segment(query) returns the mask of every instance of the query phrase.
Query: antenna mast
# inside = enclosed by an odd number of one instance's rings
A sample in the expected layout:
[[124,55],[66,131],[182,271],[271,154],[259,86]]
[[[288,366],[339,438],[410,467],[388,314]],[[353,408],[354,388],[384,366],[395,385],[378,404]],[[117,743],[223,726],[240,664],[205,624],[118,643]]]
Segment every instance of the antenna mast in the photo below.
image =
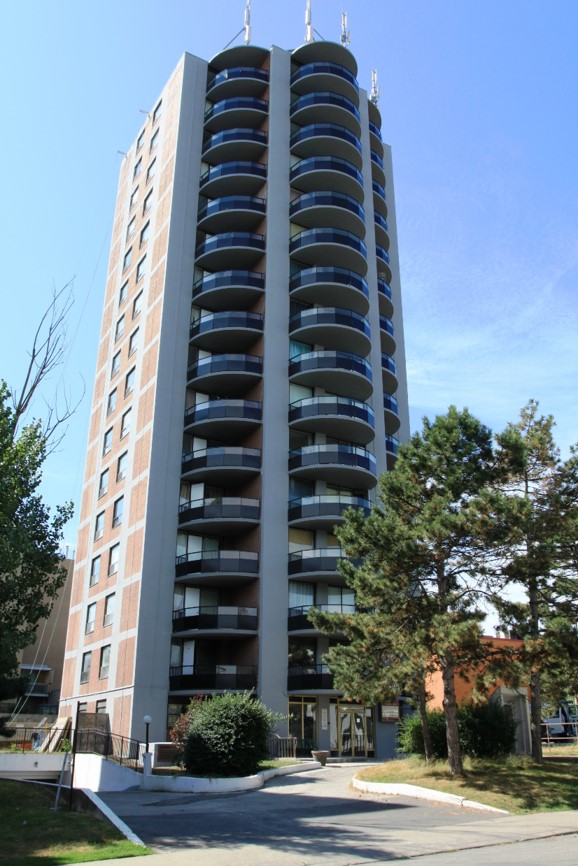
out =
[[250,0],[246,0],[246,4],[244,16],[244,42],[247,46],[250,43],[251,39],[250,10]]
[[305,19],[306,28],[305,39],[307,43],[314,41],[313,33],[313,29],[311,23],[311,0],[307,0],[306,6]]
[[371,102],[377,106],[379,100],[380,94],[380,89],[378,84],[377,75],[377,69],[373,68],[371,75],[371,85],[370,98]]
[[341,43],[344,47],[350,43],[350,32],[348,29],[348,21],[347,12],[342,12],[341,14],[342,24],[341,37],[340,39]]

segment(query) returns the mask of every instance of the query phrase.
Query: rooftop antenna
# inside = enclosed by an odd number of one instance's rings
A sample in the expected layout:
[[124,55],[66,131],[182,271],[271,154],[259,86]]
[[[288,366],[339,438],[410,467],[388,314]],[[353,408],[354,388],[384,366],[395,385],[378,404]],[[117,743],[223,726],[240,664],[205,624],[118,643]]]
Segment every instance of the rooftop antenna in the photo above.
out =
[[371,75],[371,85],[370,98],[371,102],[377,106],[379,100],[380,94],[380,89],[378,84],[377,75],[377,69],[373,68]]
[[348,29],[348,21],[347,12],[342,12],[341,15],[342,24],[341,37],[340,39],[341,43],[344,47],[350,43],[350,32]]
[[305,19],[306,28],[305,41],[307,43],[314,41],[313,30],[311,22],[311,0],[307,0],[306,6]]
[[250,43],[251,39],[250,10],[250,0],[246,0],[246,3],[244,17],[244,29],[245,33],[244,37],[244,41],[247,46]]

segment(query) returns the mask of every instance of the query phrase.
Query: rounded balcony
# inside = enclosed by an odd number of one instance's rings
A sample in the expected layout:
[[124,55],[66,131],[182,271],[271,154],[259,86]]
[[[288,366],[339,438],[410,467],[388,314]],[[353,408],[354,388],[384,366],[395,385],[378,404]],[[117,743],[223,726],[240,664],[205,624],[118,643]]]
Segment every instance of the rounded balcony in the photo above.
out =
[[376,245],[377,273],[380,278],[384,279],[389,283],[391,282],[392,274],[389,255],[385,249],[377,244]]
[[292,476],[312,480],[325,480],[331,483],[351,488],[369,489],[375,486],[377,479],[377,467],[374,455],[365,448],[346,444],[322,444],[305,446],[290,452],[288,466],[289,472]]
[[374,121],[370,118],[369,123],[370,140],[371,146],[377,153],[383,156],[383,150],[382,135],[380,126]]
[[370,154],[372,173],[372,179],[376,181],[385,189],[386,181],[383,158],[377,151],[372,148]]
[[382,352],[391,355],[395,352],[396,344],[394,334],[394,327],[390,318],[380,313],[379,319],[380,325],[380,339]]
[[388,213],[387,204],[387,200],[385,188],[374,180],[372,182],[372,187],[374,210],[376,212],[381,213],[384,218],[387,218]]
[[290,207],[290,220],[306,228],[316,228],[330,225],[335,228],[350,232],[362,239],[365,235],[365,214],[363,206],[351,196],[341,193],[329,191],[306,193],[293,200]]
[[171,693],[188,693],[198,691],[204,692],[219,691],[252,691],[257,688],[257,667],[253,665],[219,665],[197,664],[171,667],[169,677],[169,687]]
[[259,426],[262,421],[262,405],[259,400],[222,399],[208,400],[189,407],[185,412],[184,427],[187,432],[201,438],[214,439],[230,442],[235,442]]
[[227,194],[234,190],[235,194],[254,195],[258,192],[266,181],[267,173],[267,167],[264,163],[239,160],[216,165],[207,170],[200,178],[200,192],[205,196],[212,198]]
[[203,551],[187,553],[176,557],[176,565],[175,572],[177,578],[189,575],[218,575],[225,577],[240,575],[245,575],[252,578],[259,572],[259,556],[257,552],[236,550],[218,550],[216,551]]
[[389,250],[390,242],[388,224],[386,218],[380,213],[374,210],[374,223],[376,243],[382,246],[384,249]]
[[248,44],[242,43],[227,47],[212,57],[209,63],[209,68],[212,72],[216,71],[220,71],[241,66],[262,67],[268,59],[270,55],[269,49],[258,46],[252,43]]
[[345,440],[358,444],[366,445],[373,440],[375,419],[372,407],[368,404],[352,398],[329,395],[309,397],[291,403],[289,409],[289,426],[311,433],[322,432],[334,438]]
[[379,309],[381,313],[390,317],[393,315],[394,310],[392,296],[392,291],[388,281],[386,280],[385,275],[378,275],[377,283],[378,291],[378,295]]
[[316,156],[325,156],[329,155],[349,161],[361,170],[362,165],[362,147],[358,136],[345,127],[332,123],[312,123],[298,129],[291,137],[290,148],[293,155],[305,158]]
[[355,102],[351,99],[338,93],[329,91],[317,91],[297,97],[291,104],[291,122],[304,126],[314,122],[329,123],[336,123],[347,128],[357,136],[361,135],[360,115],[359,110]]
[[265,250],[265,237],[260,233],[237,231],[207,236],[196,248],[196,266],[205,269],[211,269],[236,265],[242,268],[253,265],[261,258]]
[[350,51],[340,43],[321,40],[304,43],[293,51],[292,57],[295,63],[302,64],[306,64],[316,62],[331,62],[339,64],[346,68],[356,77],[358,69],[356,60]]
[[312,307],[303,309],[291,316],[289,320],[289,333],[293,339],[306,343],[323,345],[326,349],[349,349],[356,354],[364,356],[369,353],[371,346],[371,339],[370,326],[368,320],[360,314],[344,308],[326,307]]
[[359,104],[359,87],[356,76],[342,64],[326,61],[316,61],[299,67],[291,77],[291,88],[294,93],[301,95],[317,91],[328,91],[342,95]]
[[331,267],[314,267],[301,270],[291,276],[290,287],[291,298],[306,303],[336,304],[365,315],[369,308],[369,290],[367,282],[363,276],[347,269]]
[[262,130],[242,127],[224,130],[209,136],[204,142],[202,150],[203,161],[214,164],[236,160],[252,161],[260,157],[267,145],[267,133]]
[[399,430],[400,424],[398,402],[395,396],[391,394],[384,394],[383,400],[384,406],[384,419],[386,431],[387,434],[392,435]]
[[260,500],[254,499],[234,497],[212,497],[201,499],[191,500],[180,505],[178,520],[180,529],[198,529],[208,533],[223,534],[235,532],[246,531],[259,524],[260,516]]
[[302,192],[317,192],[326,190],[334,192],[340,192],[350,196],[360,202],[363,202],[363,178],[361,172],[354,164],[343,159],[331,156],[319,156],[301,160],[292,167],[290,173],[290,183],[296,189]]
[[211,132],[216,132],[233,127],[249,127],[258,128],[266,118],[268,111],[268,101],[261,98],[249,96],[237,96],[217,101],[207,109],[204,117],[205,129]]
[[193,284],[192,300],[207,309],[218,310],[225,310],[236,307],[250,307],[262,296],[265,286],[264,274],[247,270],[229,270],[205,274]]
[[385,439],[386,451],[386,460],[388,469],[392,469],[395,464],[399,447],[399,442],[398,438],[392,435],[386,435]]
[[216,233],[234,229],[251,230],[256,228],[263,221],[266,211],[266,199],[255,196],[239,196],[231,195],[209,200],[199,209],[197,228],[202,231]]
[[288,521],[291,526],[307,529],[322,529],[330,532],[334,526],[341,521],[345,512],[350,508],[363,511],[364,516],[368,516],[371,509],[371,502],[367,498],[350,495],[333,495],[327,494],[296,498],[290,501],[288,509]]
[[203,633],[211,634],[217,631],[221,634],[233,636],[237,635],[243,636],[256,631],[258,626],[258,609],[254,607],[224,606],[218,605],[206,606],[183,608],[173,611],[173,634],[180,635],[184,632],[195,632],[195,637]]
[[234,66],[209,75],[207,85],[207,98],[213,101],[242,96],[258,96],[262,94],[269,82],[269,74],[268,70],[252,66]]
[[289,554],[288,563],[288,576],[312,576],[318,580],[325,576],[331,580],[338,569],[339,562],[345,558],[343,551],[340,547],[318,548],[300,550]]
[[333,265],[358,272],[365,273],[367,269],[367,250],[363,240],[350,232],[331,228],[317,228],[302,231],[292,237],[289,246],[290,255],[297,261],[304,264],[324,266]]
[[263,331],[263,316],[257,313],[244,311],[221,311],[205,314],[192,323],[190,327],[190,341],[193,346],[197,346],[209,351],[217,350],[225,346],[232,352],[241,352],[245,350],[261,336]]
[[393,393],[397,390],[398,384],[398,380],[396,374],[396,365],[394,359],[386,353],[381,353],[381,363],[383,387],[385,393]]
[[234,354],[221,354],[200,358],[188,367],[188,384],[194,384],[195,390],[207,393],[226,394],[232,396],[240,395],[259,381],[262,375],[262,358],[254,355],[236,353]]
[[352,353],[326,350],[319,350],[299,354],[290,360],[289,367],[289,378],[293,382],[311,387],[321,387],[330,393],[365,400],[373,393],[371,365],[363,358]]
[[313,693],[318,694],[323,693],[342,694],[335,689],[333,675],[325,663],[295,666],[297,665],[292,665],[288,667],[287,689],[288,693],[297,692],[301,694]]
[[293,633],[297,632],[315,634],[320,634],[309,620],[308,614],[312,607],[316,610],[323,612],[333,613],[354,614],[356,609],[354,605],[338,604],[315,604],[292,607],[288,609],[288,631]]
[[195,450],[182,456],[181,473],[183,478],[192,479],[196,481],[209,480],[214,484],[239,482],[260,472],[261,462],[261,449],[248,448],[233,446],[220,446]]

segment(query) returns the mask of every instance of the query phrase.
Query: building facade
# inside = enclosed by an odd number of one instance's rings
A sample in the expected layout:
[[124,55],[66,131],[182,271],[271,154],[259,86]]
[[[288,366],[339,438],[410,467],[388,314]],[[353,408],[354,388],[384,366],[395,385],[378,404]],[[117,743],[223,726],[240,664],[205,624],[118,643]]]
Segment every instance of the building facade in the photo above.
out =
[[378,720],[376,710],[343,702],[322,659],[332,640],[314,631],[306,616],[310,606],[349,611],[356,602],[336,569],[342,555],[333,528],[350,505],[368,511],[378,475],[394,463],[398,440],[408,436],[407,392],[390,149],[382,143],[380,111],[357,84],[357,62],[342,44],[310,42],[293,51],[244,45],[227,49],[208,62],[185,53],[124,161],[120,175],[93,401],[60,712],[107,710],[113,731],[142,738],[144,715],[152,715],[151,739],[162,739],[192,695],[254,689],[274,711],[292,715],[287,725],[302,749],[331,748],[336,754],[380,754],[390,746],[393,728]]

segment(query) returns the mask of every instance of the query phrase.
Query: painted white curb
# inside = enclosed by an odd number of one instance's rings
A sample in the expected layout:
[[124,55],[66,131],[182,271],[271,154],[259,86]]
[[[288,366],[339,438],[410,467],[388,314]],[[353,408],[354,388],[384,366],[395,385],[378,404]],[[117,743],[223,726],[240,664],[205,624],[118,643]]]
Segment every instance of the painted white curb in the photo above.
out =
[[434,802],[440,802],[467,808],[476,809],[506,815],[510,814],[509,812],[455,795],[409,784],[401,783],[380,783],[363,781],[354,776],[352,782],[353,788],[369,793],[379,793],[397,796],[405,796],[428,800]]
[[105,817],[131,842],[139,846],[146,847],[145,843],[137,835],[100,799],[96,793],[86,788],[79,789],[84,793]]
[[141,789],[148,791],[179,793],[211,793],[215,794],[239,792],[260,789],[266,781],[276,776],[289,775],[319,769],[322,765],[318,762],[311,761],[306,764],[290,765],[283,767],[269,769],[248,777],[216,778],[176,776],[142,775]]

